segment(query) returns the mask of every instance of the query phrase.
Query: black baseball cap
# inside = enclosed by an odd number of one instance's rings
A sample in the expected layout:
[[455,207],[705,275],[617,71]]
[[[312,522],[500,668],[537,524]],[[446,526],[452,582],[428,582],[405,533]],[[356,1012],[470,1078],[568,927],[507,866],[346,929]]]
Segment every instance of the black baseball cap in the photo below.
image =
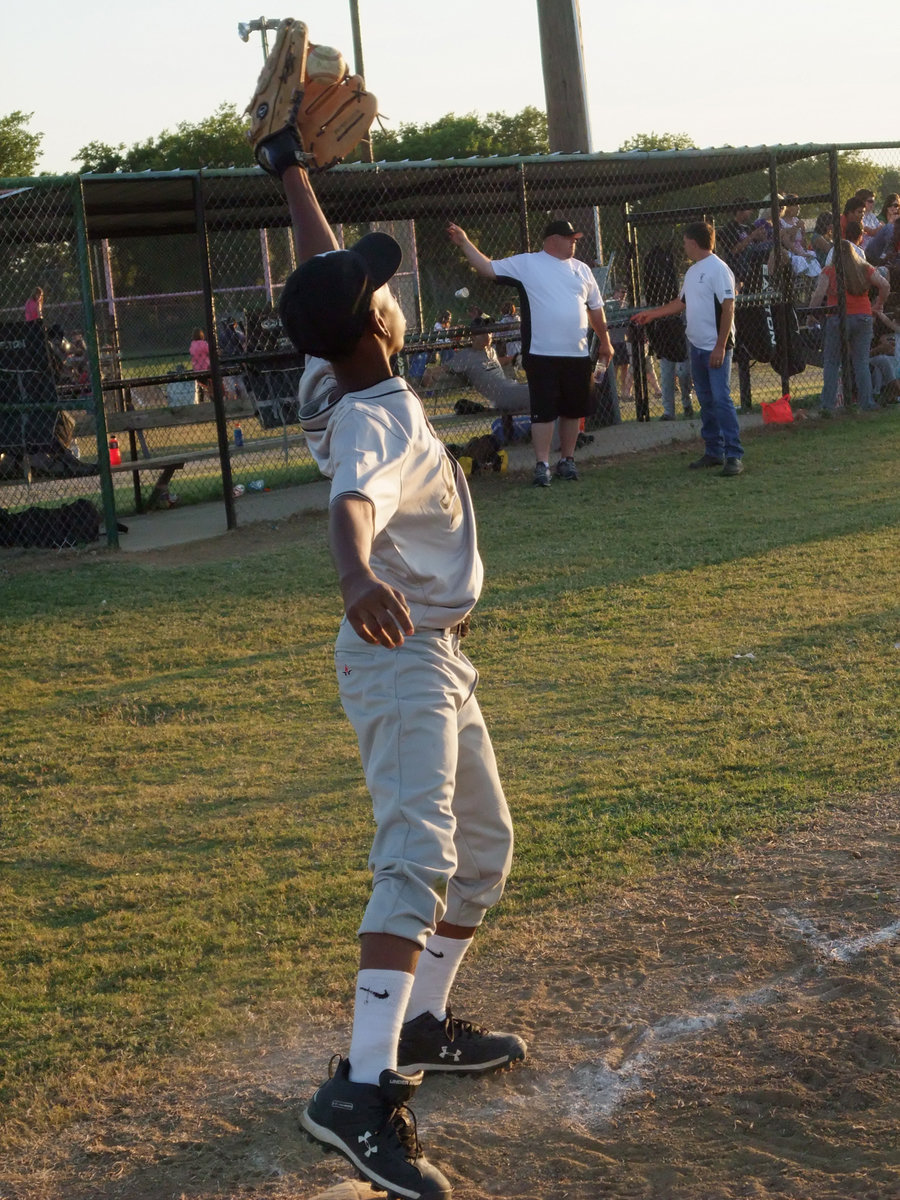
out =
[[567,237],[571,237],[580,238],[584,236],[582,232],[577,232],[571,222],[564,220],[556,220],[548,224],[545,229],[543,236],[545,239],[551,236],[557,235]]
[[278,306],[283,326],[299,352],[329,359],[344,357],[352,352],[365,330],[372,295],[395,274],[402,260],[402,251],[395,239],[381,231],[367,234],[349,249],[330,251],[307,260],[288,278]]

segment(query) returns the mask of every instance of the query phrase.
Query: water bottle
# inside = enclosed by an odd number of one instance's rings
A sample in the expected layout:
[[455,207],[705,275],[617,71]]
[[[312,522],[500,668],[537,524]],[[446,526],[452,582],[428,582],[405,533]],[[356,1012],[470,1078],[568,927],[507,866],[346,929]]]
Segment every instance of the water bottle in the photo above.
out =
[[110,465],[117,465],[122,463],[121,455],[117,439],[114,435],[109,440],[109,457]]
[[233,430],[235,447],[239,448],[244,446],[244,442],[242,428],[240,423],[236,423]]

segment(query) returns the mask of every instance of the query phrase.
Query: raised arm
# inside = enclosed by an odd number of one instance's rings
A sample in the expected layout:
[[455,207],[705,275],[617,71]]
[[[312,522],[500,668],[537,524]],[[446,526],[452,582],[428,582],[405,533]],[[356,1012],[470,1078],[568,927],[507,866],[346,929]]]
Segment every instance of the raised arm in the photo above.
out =
[[307,171],[298,166],[291,166],[284,170],[281,178],[289,208],[298,260],[302,262],[316,255],[339,249],[337,241],[319,205],[318,200],[312,188]]
[[474,246],[463,229],[454,223],[450,223],[447,230],[450,240],[459,247],[468,262],[481,277],[495,279],[496,275],[490,260]]

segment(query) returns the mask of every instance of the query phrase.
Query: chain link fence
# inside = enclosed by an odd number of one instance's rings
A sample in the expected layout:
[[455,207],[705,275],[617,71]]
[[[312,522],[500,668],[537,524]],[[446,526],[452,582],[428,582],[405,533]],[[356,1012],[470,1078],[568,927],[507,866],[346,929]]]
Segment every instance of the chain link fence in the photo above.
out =
[[[83,498],[101,502],[112,544],[116,518],[145,507],[219,498],[235,525],[242,490],[295,484],[318,476],[298,426],[297,391],[301,370],[277,318],[278,298],[296,261],[287,208],[278,183],[256,170],[0,181],[0,506],[7,511]],[[521,359],[520,301],[516,291],[475,276],[447,235],[447,222],[456,221],[491,260],[541,247],[546,222],[563,217],[583,233],[577,252],[592,267],[604,299],[616,354],[584,431],[602,447],[603,427],[619,423],[618,445],[643,423],[696,416],[679,318],[666,329],[632,325],[635,310],[677,297],[685,266],[681,233],[687,221],[706,219],[717,229],[717,249],[738,279],[732,397],[745,412],[790,391],[794,404],[815,404],[822,390],[823,312],[809,304],[847,199],[863,188],[875,194],[865,219],[891,221],[885,202],[900,188],[900,146],[797,146],[346,166],[317,177],[315,188],[341,245],[349,245],[370,228],[387,230],[402,244],[405,260],[394,283],[408,322],[407,342],[396,368],[414,383],[443,438],[458,447],[491,431],[499,439],[527,436],[527,422],[498,419],[497,380],[504,390],[503,408],[529,407]],[[476,370],[489,332],[504,375]],[[892,356],[892,296],[878,349]],[[842,385],[847,404],[855,388],[844,353]],[[889,275],[896,251],[892,237],[879,267]],[[470,351],[474,317],[483,321],[474,358]]]

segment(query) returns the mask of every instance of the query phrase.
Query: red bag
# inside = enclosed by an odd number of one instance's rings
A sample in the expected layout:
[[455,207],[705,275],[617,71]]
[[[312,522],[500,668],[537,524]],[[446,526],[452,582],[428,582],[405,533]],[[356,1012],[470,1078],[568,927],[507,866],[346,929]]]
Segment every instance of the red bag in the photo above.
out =
[[761,405],[764,424],[788,424],[794,422],[794,416],[790,404],[790,394],[784,394],[777,400],[769,402],[763,401]]

